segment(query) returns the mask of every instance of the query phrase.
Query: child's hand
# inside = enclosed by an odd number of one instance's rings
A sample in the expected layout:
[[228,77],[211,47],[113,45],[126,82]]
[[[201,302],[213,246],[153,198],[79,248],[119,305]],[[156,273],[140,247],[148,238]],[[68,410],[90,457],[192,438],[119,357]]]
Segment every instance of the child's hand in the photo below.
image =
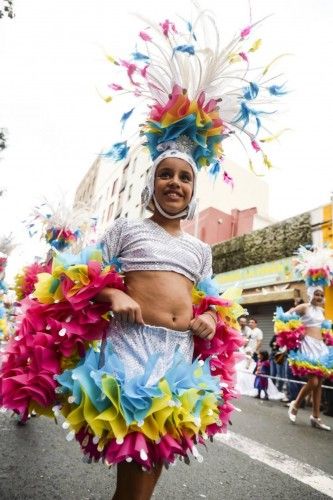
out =
[[111,308],[113,313],[117,314],[121,322],[133,324],[136,323],[140,324],[144,324],[142,316],[141,309],[140,305],[135,301],[128,295],[122,291],[117,289],[108,288],[103,290],[103,293],[106,294],[110,302]]
[[212,315],[207,313],[203,313],[190,321],[189,328],[192,330],[193,334],[203,339],[212,340],[215,334],[216,328],[216,322]]

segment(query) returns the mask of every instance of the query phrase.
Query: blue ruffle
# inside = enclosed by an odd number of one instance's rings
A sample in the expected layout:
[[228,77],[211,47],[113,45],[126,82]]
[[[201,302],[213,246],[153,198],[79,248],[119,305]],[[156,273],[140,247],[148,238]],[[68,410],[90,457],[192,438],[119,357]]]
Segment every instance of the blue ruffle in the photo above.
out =
[[[105,375],[114,377],[120,387],[120,401],[124,417],[127,424],[143,421],[152,405],[152,400],[164,396],[157,383],[149,385],[148,381],[161,354],[154,354],[148,359],[143,373],[127,379],[123,362],[112,350],[112,345],[109,338],[105,351],[105,362],[99,369],[100,352],[90,349],[83,360],[74,369],[66,370],[56,378],[60,386],[58,392],[72,395],[75,403],[79,406],[82,396],[82,390],[86,393],[94,406],[100,413],[109,407],[111,403],[103,392],[102,380]],[[202,400],[210,393],[214,394],[219,402],[221,400],[219,378],[211,375],[208,358],[205,362],[196,360],[192,363],[188,363],[179,351],[176,351],[172,364],[163,377],[168,383],[174,403],[178,405],[178,398],[186,391],[193,388],[199,390],[199,399],[193,412],[195,416],[200,414]]]
[[333,347],[328,347],[329,353],[316,359],[306,355],[298,350],[296,351],[294,350],[290,352],[288,357],[288,361],[295,362],[303,362],[308,363],[316,367],[324,367],[330,370],[333,370]]

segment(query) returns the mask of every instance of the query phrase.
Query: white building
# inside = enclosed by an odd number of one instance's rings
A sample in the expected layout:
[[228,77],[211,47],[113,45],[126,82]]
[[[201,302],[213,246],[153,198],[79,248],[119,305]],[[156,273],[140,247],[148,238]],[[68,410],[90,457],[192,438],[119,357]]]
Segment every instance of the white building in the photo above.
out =
[[150,166],[148,154],[143,154],[133,162],[123,161],[115,162],[102,156],[98,157],[85,175],[76,191],[74,205],[79,202],[85,202],[91,207],[98,219],[97,226],[97,233],[102,234],[112,221],[119,217],[138,218],[143,217],[145,213],[141,205],[141,192],[145,184]]
[[[148,153],[143,153],[133,162],[114,162],[102,156],[97,158],[80,183],[76,192],[75,203],[84,202],[90,205],[98,219],[97,228],[97,233],[101,234],[110,224],[114,220],[119,217],[139,218],[145,216],[145,211],[141,206],[141,192],[145,184],[149,170],[150,162]],[[212,207],[229,214],[233,208],[244,210],[254,206],[258,209],[255,216],[253,229],[259,229],[274,222],[268,217],[269,193],[269,188],[264,180],[229,160],[226,164],[226,169],[234,180],[234,188],[226,184],[219,177],[214,183],[210,176],[204,172],[199,173],[200,180],[197,191],[200,211]]]

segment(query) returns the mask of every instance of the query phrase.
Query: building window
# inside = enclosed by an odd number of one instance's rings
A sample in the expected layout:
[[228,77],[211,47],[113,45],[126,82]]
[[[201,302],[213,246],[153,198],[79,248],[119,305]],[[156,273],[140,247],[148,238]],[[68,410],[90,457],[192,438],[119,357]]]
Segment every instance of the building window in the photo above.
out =
[[111,203],[109,206],[107,218],[107,220],[110,220],[111,216],[112,216],[114,207],[114,203]]
[[118,204],[118,208],[121,209],[123,205],[124,193],[124,191],[122,191],[119,193]]
[[112,190],[112,194],[113,196],[116,192],[118,184],[118,179],[116,179],[113,184]]
[[124,216],[126,218],[128,218],[128,212],[126,212]]
[[133,185],[131,185],[129,186],[128,195],[128,200],[132,199],[131,198]]

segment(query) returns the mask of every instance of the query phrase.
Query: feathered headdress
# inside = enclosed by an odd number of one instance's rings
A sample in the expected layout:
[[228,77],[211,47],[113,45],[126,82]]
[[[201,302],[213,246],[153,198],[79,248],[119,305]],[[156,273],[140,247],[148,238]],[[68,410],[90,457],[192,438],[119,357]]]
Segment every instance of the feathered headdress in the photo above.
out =
[[[149,148],[151,157],[154,161],[166,150],[170,149],[184,152],[193,158],[198,170],[207,166],[214,177],[222,170],[223,141],[228,138],[237,139],[248,153],[250,166],[253,170],[252,154],[261,154],[264,165],[269,168],[271,163],[263,149],[263,145],[280,135],[270,133],[264,124],[270,115],[277,112],[277,100],[286,93],[283,83],[275,82],[280,75],[269,74],[277,58],[263,68],[251,67],[252,54],[261,46],[261,38],[251,39],[260,23],[253,23],[243,29],[227,44],[221,44],[220,31],[216,25],[213,13],[207,10],[201,11],[196,4],[198,14],[193,23],[182,19],[177,24],[167,19],[157,25],[143,19],[147,27],[139,33],[138,44],[128,60],[107,56],[108,60],[119,69],[119,79],[109,84],[113,94],[104,98],[108,103],[117,95],[131,95],[144,105],[145,119],[140,128],[142,143]],[[129,152],[127,141],[115,143],[104,155],[115,160],[125,159]],[[134,105],[121,116],[122,131],[128,120],[139,107]]]
[[87,206],[83,205],[74,209],[67,206],[62,199],[57,205],[52,205],[50,202],[46,201],[39,206],[36,206],[28,220],[24,221],[31,237],[41,230],[46,242],[54,249],[61,251],[76,243],[83,238],[85,232],[91,232],[96,223],[96,218],[92,217],[91,211]]
[[295,259],[294,258],[295,269],[302,277],[308,287],[325,287],[330,285],[333,280],[333,249],[326,247],[315,247],[308,249],[302,246],[298,250]]

